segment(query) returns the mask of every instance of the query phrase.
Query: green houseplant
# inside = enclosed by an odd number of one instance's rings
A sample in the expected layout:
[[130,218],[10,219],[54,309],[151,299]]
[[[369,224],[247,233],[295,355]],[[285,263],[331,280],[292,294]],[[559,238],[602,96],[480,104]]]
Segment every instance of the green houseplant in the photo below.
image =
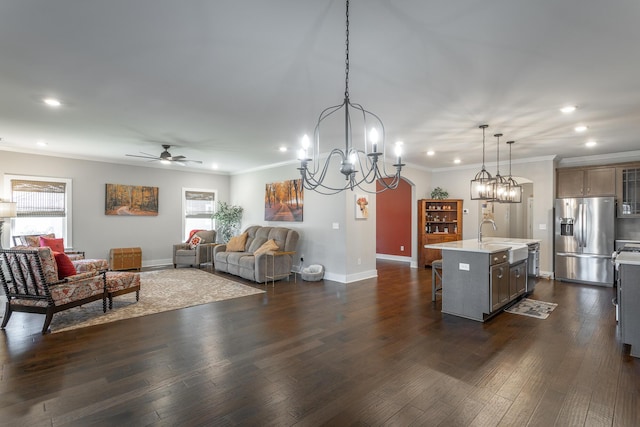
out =
[[448,193],[448,192],[444,190],[439,187],[435,187],[431,193],[431,198],[434,199],[447,199],[449,194]]
[[226,243],[235,235],[239,232],[243,212],[243,208],[240,206],[232,205],[219,201],[217,207],[216,212],[211,216],[215,221],[215,225],[219,242]]

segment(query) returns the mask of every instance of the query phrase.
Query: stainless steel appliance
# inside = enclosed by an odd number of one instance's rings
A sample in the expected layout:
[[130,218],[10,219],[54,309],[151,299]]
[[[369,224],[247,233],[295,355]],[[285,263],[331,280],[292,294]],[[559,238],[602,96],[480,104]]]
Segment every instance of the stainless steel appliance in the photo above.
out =
[[570,198],[556,199],[555,208],[555,260],[555,278],[559,280],[585,283],[606,286],[613,286],[614,278],[611,256],[614,250],[615,228],[615,199],[611,197],[588,197],[584,198]]
[[527,262],[528,266],[527,274],[528,276],[526,288],[526,292],[530,294],[534,290],[539,274],[540,243],[528,243],[528,258]]

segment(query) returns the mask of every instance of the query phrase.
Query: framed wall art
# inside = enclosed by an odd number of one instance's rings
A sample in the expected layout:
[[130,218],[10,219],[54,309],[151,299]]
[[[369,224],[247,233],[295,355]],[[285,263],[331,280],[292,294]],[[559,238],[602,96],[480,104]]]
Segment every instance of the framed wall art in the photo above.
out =
[[158,187],[141,186],[114,184],[106,184],[105,201],[105,215],[132,216],[158,216]]
[[366,219],[369,217],[368,200],[368,195],[356,194],[355,197],[355,219]]
[[290,180],[266,184],[265,189],[265,221],[275,221],[298,222],[303,221],[303,213],[304,197],[302,183],[301,179]]

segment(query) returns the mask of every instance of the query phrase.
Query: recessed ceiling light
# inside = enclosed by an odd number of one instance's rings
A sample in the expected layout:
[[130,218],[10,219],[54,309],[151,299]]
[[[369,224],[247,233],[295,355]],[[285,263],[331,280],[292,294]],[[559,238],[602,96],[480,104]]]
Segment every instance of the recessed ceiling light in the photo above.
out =
[[36,142],[36,146],[37,145],[41,147],[45,147],[49,144],[45,141],[43,140],[39,140]]
[[43,99],[43,101],[48,106],[56,108],[56,107],[60,107],[62,104],[58,99],[52,98],[47,98]]
[[425,153],[429,156],[432,156],[436,153],[432,150],[430,150]]
[[585,146],[588,147],[593,147],[598,144],[597,143],[596,141],[589,141],[585,143]]
[[285,152],[287,151],[287,147],[283,146],[282,145],[279,149],[280,152]]
[[577,107],[572,105],[568,105],[561,108],[560,111],[565,114],[567,114],[571,113],[575,111]]
[[574,128],[574,130],[577,132],[583,132],[587,130],[588,129],[587,126],[583,125],[579,125]]
[[216,163],[212,164],[212,169],[217,170],[219,166],[217,165],[219,164],[214,164]]
[[460,164],[461,162],[461,160],[459,159],[454,159],[454,163],[456,164]]

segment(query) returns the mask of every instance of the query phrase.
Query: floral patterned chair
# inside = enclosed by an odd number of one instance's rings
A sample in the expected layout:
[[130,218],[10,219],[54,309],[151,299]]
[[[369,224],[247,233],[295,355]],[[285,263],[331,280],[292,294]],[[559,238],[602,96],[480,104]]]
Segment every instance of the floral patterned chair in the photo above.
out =
[[[103,271],[108,269],[108,261],[105,259],[85,259],[85,252],[65,249],[64,253],[69,257],[78,273],[94,271]],[[41,247],[40,242],[40,237],[51,238],[55,238],[55,234],[47,234],[45,235],[16,235],[12,236],[15,247],[12,249],[29,248],[36,248]]]
[[103,300],[103,311],[106,311],[107,292],[105,272],[91,271],[77,274],[60,279],[58,273],[58,267],[52,251],[49,247],[28,249],[7,249],[0,250],[0,266],[0,280],[7,298],[5,314],[0,328],[5,329],[13,311],[45,314],[45,319],[41,334],[46,334],[55,313],[101,299]]

